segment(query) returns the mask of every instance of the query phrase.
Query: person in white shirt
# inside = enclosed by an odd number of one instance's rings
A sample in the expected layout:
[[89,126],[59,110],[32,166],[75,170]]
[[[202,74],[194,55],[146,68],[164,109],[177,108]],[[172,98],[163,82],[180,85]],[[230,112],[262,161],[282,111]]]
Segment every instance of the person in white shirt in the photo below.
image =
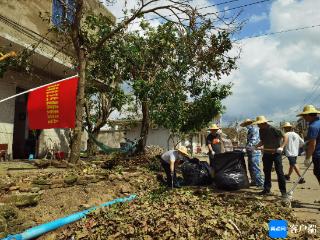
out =
[[160,158],[161,164],[165,171],[167,178],[167,183],[168,187],[175,187],[179,189],[180,185],[176,180],[176,168],[180,165],[186,160],[189,159],[189,155],[186,147],[185,146],[181,146],[176,150],[170,150],[162,154]]
[[[288,143],[285,148],[285,154],[289,161],[290,167],[287,175],[285,175],[286,180],[290,180],[290,177],[293,171],[294,170],[300,178],[301,176],[300,172],[296,164],[297,160],[297,157],[299,153],[299,149],[304,143],[303,139],[296,133],[293,130],[293,126],[288,122],[286,122],[283,127],[286,135],[288,139]],[[301,184],[305,183],[305,182],[304,178],[301,178],[299,182]]]

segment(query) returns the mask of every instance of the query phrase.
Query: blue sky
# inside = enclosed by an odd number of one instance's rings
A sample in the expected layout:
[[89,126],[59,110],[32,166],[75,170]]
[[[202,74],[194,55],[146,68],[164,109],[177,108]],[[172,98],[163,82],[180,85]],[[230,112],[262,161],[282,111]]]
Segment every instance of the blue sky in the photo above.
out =
[[[269,16],[270,6],[271,6],[270,2],[265,2],[254,5],[249,6],[234,10],[231,11],[233,14],[240,10],[242,11],[241,16],[240,14],[240,19],[246,21],[246,23],[241,31],[237,34],[235,36],[236,39],[240,38],[241,39],[250,36],[258,35],[264,33],[268,31],[270,26],[269,21],[268,14]],[[259,2],[259,0],[240,0],[240,1],[227,4],[228,8],[232,8],[247,4],[251,2]],[[216,1],[217,3],[222,2],[226,2],[223,0],[219,0],[221,1]]]
[[[259,115],[264,115],[275,122],[297,120],[296,115],[307,104],[312,104],[320,108],[320,69],[317,65],[320,61],[320,27],[316,27],[298,31],[255,38],[247,38],[255,35],[320,24],[320,15],[318,11],[320,7],[320,0],[272,0],[242,8],[241,19],[248,21],[241,31],[233,36],[234,39],[244,39],[236,44],[235,51],[241,49],[240,58],[237,62],[238,69],[233,71],[229,76],[223,76],[222,82],[233,82],[233,94],[224,101],[227,110],[224,114],[224,119],[241,121],[246,118],[254,118]],[[219,11],[257,2],[263,0],[236,0],[231,3],[209,8],[204,11],[208,12]],[[200,7],[226,2],[232,0],[192,0],[193,6]],[[118,0],[110,10],[118,17],[122,16],[123,1]],[[130,0],[128,3],[132,8],[137,1]],[[150,24],[158,25],[160,21],[155,21]],[[231,11],[234,13],[240,9]]]

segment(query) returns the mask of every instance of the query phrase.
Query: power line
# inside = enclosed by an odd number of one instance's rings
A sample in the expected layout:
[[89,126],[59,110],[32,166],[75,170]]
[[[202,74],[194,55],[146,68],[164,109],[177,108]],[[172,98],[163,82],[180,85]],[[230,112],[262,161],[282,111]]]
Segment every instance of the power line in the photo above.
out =
[[[234,2],[240,1],[242,0],[231,0],[227,1],[216,4],[209,5],[203,6],[199,8],[196,8],[199,10],[206,9],[208,8],[222,5]],[[164,16],[165,17],[174,16],[174,14],[172,14]],[[116,19],[122,19],[126,17],[124,17],[119,17]],[[157,18],[153,18],[153,19],[157,19],[162,17],[155,17]],[[188,2],[187,0],[186,2]],[[151,20],[150,18],[149,20]]]
[[238,9],[247,7],[258,4],[271,1],[273,0],[262,0],[260,1],[255,2],[247,4],[246,4],[231,8],[219,11],[212,13],[207,14],[207,15],[211,15],[219,13],[226,12]]
[[[311,95],[305,97],[302,104],[296,109],[292,109],[285,112],[287,114],[297,113],[302,107],[303,109],[304,104],[308,103],[312,98],[314,100],[310,102],[312,103],[319,98],[320,94],[313,96],[320,87],[320,78],[318,78],[318,79],[314,84],[312,88],[313,89]],[[320,23],[316,25],[307,26],[296,28],[283,30],[281,31],[272,32],[258,35],[253,36],[240,39],[234,41],[241,41],[243,40],[255,38],[268,36],[285,33],[290,32],[303,30],[308,29],[317,28],[315,27],[320,27]]]
[[[314,90],[312,94],[310,96],[308,102],[305,103],[315,104],[313,103],[317,102],[318,98],[319,98],[320,94],[315,94],[317,95],[311,96],[319,89],[320,85],[319,83],[318,86],[314,89]],[[318,80],[318,82],[320,81],[320,77]]]
[[[306,96],[303,101],[303,102],[298,108],[294,110],[294,109],[289,110],[285,113],[291,114],[292,113],[297,113],[300,109],[304,107],[305,104],[309,101],[313,99],[314,100],[310,102],[312,103],[319,98],[320,94],[318,95],[313,96],[320,87],[320,78],[318,78],[318,79],[314,84],[312,88],[313,89],[311,95]],[[268,36],[285,33],[290,32],[303,30],[308,29],[317,28],[315,27],[320,27],[320,24],[315,25],[307,26],[296,28],[283,30],[281,31],[272,32],[248,37],[241,39],[235,41],[241,41],[243,40],[255,38]]]
[[[309,102],[309,101],[312,102],[317,98],[317,96],[316,94],[314,99],[314,96],[313,96],[319,88],[320,86],[320,78],[318,78],[318,79],[314,84],[312,88],[313,89],[312,93],[308,96],[305,97],[303,101],[303,103],[300,107],[301,109],[304,105],[305,104]],[[312,101],[310,100],[315,99]]]
[[[205,14],[207,15],[215,15],[219,13],[223,13],[238,9],[244,8],[259,4],[266,2],[272,1],[274,0],[263,0],[255,2],[247,4],[246,4],[231,8],[223,10],[210,13]],[[171,15],[165,15],[161,17],[156,17],[148,19],[145,20],[149,21],[157,19],[161,19],[165,17],[174,16],[174,14],[169,14]],[[139,23],[139,21],[134,21],[128,24],[131,25],[135,23]],[[213,6],[211,5],[201,8],[203,9],[208,8]],[[228,2],[233,2],[238,1],[240,0],[232,0]],[[175,15],[180,15],[185,13],[178,13]],[[224,3],[219,3],[220,5]]]
[[262,37],[272,35],[280,34],[290,32],[302,30],[309,29],[313,28],[320,27],[320,24],[316,24],[318,25],[314,25],[302,27],[290,29],[288,29],[280,31],[272,32],[256,35],[250,37],[246,37],[241,39],[235,40],[238,41],[239,41],[247,39]]

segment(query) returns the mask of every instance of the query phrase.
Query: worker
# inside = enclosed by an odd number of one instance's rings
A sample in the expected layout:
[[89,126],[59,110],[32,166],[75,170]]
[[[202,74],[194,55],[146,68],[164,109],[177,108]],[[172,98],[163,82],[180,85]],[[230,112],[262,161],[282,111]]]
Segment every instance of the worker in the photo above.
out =
[[160,158],[161,164],[165,171],[167,179],[167,183],[168,187],[177,188],[181,187],[179,183],[176,178],[176,168],[180,165],[186,160],[190,158],[186,147],[185,146],[181,146],[176,150],[170,150],[162,154]]
[[212,124],[208,129],[210,132],[206,139],[206,142],[209,152],[208,152],[210,164],[213,161],[215,153],[216,154],[217,154],[221,153],[222,149],[222,144],[219,133],[221,132],[220,128],[215,124]]
[[249,119],[244,120],[240,125],[241,127],[245,127],[247,130],[247,134],[246,151],[248,158],[248,167],[251,179],[251,183],[250,184],[251,186],[255,186],[261,189],[263,188],[264,183],[263,179],[261,175],[260,165],[261,157],[261,151],[256,149],[251,148],[260,142],[259,133],[259,129],[253,125],[252,126],[253,120]]
[[296,133],[293,131],[293,127],[289,122],[285,122],[283,126],[283,128],[288,139],[288,143],[285,148],[285,154],[289,161],[289,169],[288,174],[285,175],[286,180],[290,180],[290,177],[293,171],[294,170],[300,178],[299,183],[300,184],[306,183],[305,182],[304,178],[301,178],[301,175],[299,170],[296,164],[297,163],[297,159],[299,152],[299,148],[304,144],[304,140]]
[[304,163],[306,167],[309,167],[311,163],[311,158],[314,165],[313,171],[320,185],[320,120],[317,114],[319,114],[320,112],[312,105],[308,105],[304,107],[303,112],[302,112],[296,116],[302,117],[305,121],[309,123],[307,138],[306,155]]
[[252,148],[254,149],[252,150],[259,149],[259,150],[263,149],[263,155],[262,159],[263,163],[264,179],[264,190],[259,194],[266,195],[271,194],[270,189],[271,191],[271,174],[273,163],[275,164],[275,168],[277,176],[279,188],[281,193],[282,197],[287,198],[286,191],[286,182],[283,170],[282,159],[281,157],[283,150],[287,143],[287,138],[283,132],[277,129],[269,124],[270,121],[265,118],[265,116],[258,116],[253,124],[258,125],[259,129],[260,142]]

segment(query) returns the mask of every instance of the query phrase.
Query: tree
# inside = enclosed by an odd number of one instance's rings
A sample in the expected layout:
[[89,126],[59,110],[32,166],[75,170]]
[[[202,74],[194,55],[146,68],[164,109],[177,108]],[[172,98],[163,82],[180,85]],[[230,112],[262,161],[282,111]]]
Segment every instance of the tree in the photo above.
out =
[[87,141],[87,152],[88,156],[94,155],[96,151],[96,146],[92,138],[97,139],[101,128],[106,125],[107,122],[111,113],[116,110],[120,111],[122,107],[126,102],[128,98],[120,87],[116,86],[117,87],[107,87],[102,91],[98,90],[94,88],[86,90],[85,113],[85,122],[84,124],[90,136]]
[[[172,12],[179,20],[181,18],[177,15],[182,12],[187,14],[191,7],[186,1],[178,0],[167,0],[165,4],[161,4],[162,1],[158,0],[153,0],[147,1],[143,0],[139,0],[139,6],[131,11],[131,15],[123,19],[120,23],[108,28],[102,27],[104,31],[99,31],[100,25],[97,26],[89,31],[85,27],[84,20],[82,19],[89,16],[85,16],[86,10],[84,4],[84,0],[75,0],[71,10],[74,13],[71,24],[67,24],[69,23],[65,13],[63,16],[64,17],[63,21],[66,27],[66,32],[70,34],[75,54],[76,60],[78,64],[79,78],[78,89],[76,103],[76,124],[73,133],[73,139],[71,143],[71,147],[70,162],[77,162],[80,155],[81,135],[84,104],[85,100],[85,89],[87,82],[87,78],[86,71],[88,62],[92,54],[99,50],[112,39],[116,38],[118,34],[132,22],[136,19],[148,13],[155,13],[161,16],[160,10],[166,9]],[[87,41],[86,35],[96,31],[101,33],[102,35],[96,37],[94,41]],[[63,4],[65,12],[69,11],[68,6],[64,0],[60,0]]]
[[174,24],[169,22],[154,29],[144,24],[144,37],[137,32],[132,35],[131,63],[132,68],[130,74],[130,78],[134,94],[141,105],[142,119],[140,151],[143,151],[146,144],[149,127],[151,121],[168,129],[174,134],[183,133],[190,133],[201,129],[212,120],[214,116],[223,111],[221,100],[231,94],[231,84],[222,84],[218,82],[222,75],[227,74],[236,67],[235,63],[236,57],[228,57],[227,53],[231,50],[232,44],[227,31],[219,31],[215,34],[212,33],[212,24],[210,20],[203,24],[196,23],[188,28],[185,34],[181,34],[179,28]]
[[[89,59],[87,67],[87,75],[88,81],[85,92],[85,125],[86,129],[90,135],[87,142],[87,152],[88,156],[93,155],[96,151],[95,143],[92,138],[97,138],[101,128],[106,124],[111,113],[116,110],[120,111],[129,98],[124,92],[121,85],[126,76],[125,52],[127,43],[124,37],[125,33],[121,31],[118,38],[115,38],[111,40],[98,51],[94,52]],[[91,15],[86,18],[87,29],[94,29],[98,24],[99,26],[98,31],[96,31],[92,34],[89,30],[87,37],[92,43],[97,36],[102,36],[104,31],[110,31],[110,23],[104,16],[93,16]],[[93,84],[93,80],[97,80],[101,83],[99,87]]]
[[[60,24],[56,29],[56,33],[58,33],[58,39],[62,40],[65,44],[62,43],[61,50],[64,50],[70,41],[72,48],[67,50],[74,58],[74,63],[78,72],[79,79],[76,103],[76,125],[73,131],[73,138],[71,142],[71,147],[70,162],[77,162],[80,154],[81,137],[85,102],[85,90],[88,83],[89,76],[88,69],[91,59],[94,59],[94,55],[101,50],[104,46],[108,46],[113,40],[118,38],[122,31],[137,18],[142,18],[145,14],[153,13],[168,22],[179,24],[182,29],[186,29],[187,32],[191,32],[206,22],[206,16],[202,15],[190,6],[189,1],[181,0],[168,0],[164,1],[160,0],[137,0],[138,6],[127,13],[129,13],[123,20],[116,24],[104,24],[97,18],[95,14],[91,12],[86,8],[84,0],[57,0],[62,5],[62,11],[58,16]],[[145,113],[145,115],[151,113],[148,111],[149,105],[145,100],[140,103],[143,105],[142,109]],[[166,10],[170,12],[172,16],[164,16],[162,10]],[[142,132],[148,132],[145,128]],[[106,16],[104,23],[108,20]],[[96,21],[96,25],[91,23]],[[136,86],[139,86],[138,80]],[[187,51],[189,55],[191,51]],[[231,19],[230,23],[234,22]],[[206,59],[206,56],[201,57]],[[171,46],[169,44],[166,48]]]

